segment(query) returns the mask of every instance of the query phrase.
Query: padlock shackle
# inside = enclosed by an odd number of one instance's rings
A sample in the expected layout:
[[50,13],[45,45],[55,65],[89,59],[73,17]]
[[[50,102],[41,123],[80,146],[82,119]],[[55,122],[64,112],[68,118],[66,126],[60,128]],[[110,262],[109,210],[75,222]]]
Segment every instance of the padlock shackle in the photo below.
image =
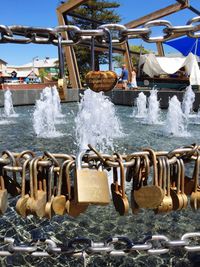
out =
[[[112,42],[112,37],[111,32],[108,28],[104,28],[103,26],[102,30],[104,31],[108,38],[108,49],[109,65],[109,70],[111,71],[113,70],[112,57],[112,49],[113,51]],[[92,71],[95,71],[95,36],[92,36],[91,41],[91,67]]]
[[64,55],[62,47],[62,35],[59,34],[58,37],[58,51],[59,67],[59,75],[58,75],[60,79],[63,79],[64,77]]
[[108,37],[108,42],[109,48],[108,46],[109,50],[108,49],[109,56],[108,54],[109,58],[109,70],[111,71],[113,70],[112,57],[112,36],[110,30],[107,28],[102,29],[105,31]]
[[95,46],[95,40],[94,36],[92,36],[91,41],[91,67],[92,71],[95,71],[95,50],[94,52]]
[[75,160],[76,164],[76,168],[77,170],[81,170],[82,168],[82,159],[84,155],[89,153],[90,150],[86,149],[81,150],[79,153],[78,153],[76,157],[76,162]]

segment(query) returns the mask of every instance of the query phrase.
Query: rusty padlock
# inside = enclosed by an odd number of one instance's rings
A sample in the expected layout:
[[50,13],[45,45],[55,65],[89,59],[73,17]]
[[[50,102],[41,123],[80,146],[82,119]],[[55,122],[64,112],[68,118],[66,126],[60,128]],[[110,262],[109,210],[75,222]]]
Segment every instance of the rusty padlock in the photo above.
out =
[[91,51],[92,67],[92,71],[88,72],[85,77],[86,83],[91,90],[95,92],[99,92],[101,91],[106,92],[112,90],[115,86],[117,84],[118,80],[117,74],[112,70],[112,37],[110,31],[107,29],[103,29],[103,31],[107,34],[109,41],[109,71],[95,71],[94,57],[94,53],[95,47],[94,49],[95,44],[95,40],[94,35],[91,39]]
[[82,157],[85,155],[86,151],[84,150],[77,155],[76,162],[76,169],[77,167],[74,184],[75,201],[78,203],[87,204],[106,205],[110,203],[110,196],[109,191],[108,178],[106,172],[95,169],[89,168],[82,168]]

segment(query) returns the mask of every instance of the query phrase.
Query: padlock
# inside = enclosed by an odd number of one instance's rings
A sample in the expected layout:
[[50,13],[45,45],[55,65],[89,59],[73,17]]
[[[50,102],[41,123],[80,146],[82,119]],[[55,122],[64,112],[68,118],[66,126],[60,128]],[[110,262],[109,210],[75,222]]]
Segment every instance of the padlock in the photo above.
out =
[[149,149],[144,149],[149,152],[152,159],[153,165],[153,175],[152,184],[150,185],[142,186],[137,190],[134,191],[134,197],[136,202],[140,208],[146,208],[153,209],[159,206],[161,203],[164,197],[164,193],[162,189],[158,184],[158,174],[156,158],[155,152],[151,149],[147,148]]
[[191,208],[194,210],[192,211],[197,211],[200,207],[200,197],[199,180],[199,174],[200,160],[200,156],[198,151],[197,153],[197,157],[195,161],[195,165],[193,174],[194,184],[194,188],[192,193],[190,197],[190,202]]
[[48,183],[47,198],[47,202],[45,206],[45,217],[51,219],[54,214],[55,214],[52,206],[53,201],[54,197],[54,194],[52,188],[52,184],[54,183],[53,178],[54,170],[54,166],[51,166],[48,171]]
[[105,171],[101,171],[96,169],[86,168],[82,168],[82,158],[85,154],[86,151],[81,151],[78,155],[76,159],[76,172],[74,184],[75,201],[78,203],[88,204],[87,203],[99,205],[105,205],[109,204],[110,200],[109,188],[107,175]]
[[31,160],[30,165],[30,196],[27,202],[27,206],[26,204],[27,210],[27,214],[32,214],[37,216],[41,218],[42,217],[44,217],[45,213],[45,207],[47,200],[47,193],[45,190],[41,189],[38,188],[37,171],[37,169],[38,161],[42,159],[42,157],[38,157]]
[[18,200],[16,204],[16,209],[17,213],[23,217],[26,217],[27,215],[27,202],[29,198],[29,194],[26,194],[26,170],[31,160],[30,158],[29,158],[25,160],[22,167],[22,179],[21,192],[21,196]]
[[121,157],[119,158],[118,158],[115,160],[119,163],[120,171],[120,183],[119,185],[118,177],[117,168],[113,168],[113,182],[111,185],[111,190],[113,202],[114,206],[116,210],[121,216],[129,214],[128,213],[129,209],[129,205],[128,198],[125,192],[125,175],[123,162]]
[[[7,209],[8,203],[8,193],[6,188],[5,187],[4,179],[1,173],[0,176],[0,214],[4,214]],[[2,174],[2,169],[1,172]]]
[[[2,156],[8,158],[10,161],[10,165],[5,165],[3,168],[3,175],[5,188],[6,188],[8,193],[12,196],[16,196],[20,194],[21,192],[21,187],[19,183],[17,182],[16,175],[17,172],[21,172],[22,171],[22,167],[19,167],[13,153],[7,150],[2,152]],[[12,177],[8,176],[8,171],[12,173]]]
[[183,205],[182,209],[183,209],[187,208],[188,204],[188,199],[186,193],[185,195],[185,190],[184,186],[185,186],[184,182],[185,176],[185,168],[184,163],[182,158],[180,158],[181,170],[181,187],[180,191],[181,189],[181,193],[183,200]]
[[71,216],[73,217],[77,217],[78,216],[82,213],[86,211],[89,205],[88,203],[84,204],[80,203],[82,204],[76,202],[74,196],[74,186],[71,185],[71,180],[70,175],[71,169],[75,167],[75,161],[71,161],[71,162],[67,164],[66,169],[66,183],[67,187],[66,198],[67,198],[65,207],[66,209],[66,213]]
[[59,67],[58,82],[58,86],[57,86],[59,94],[61,100],[65,100],[65,94],[64,90],[66,87],[66,81],[64,71],[65,67],[64,66],[64,55],[62,45],[62,37],[60,33],[58,36],[58,51]]
[[126,181],[129,182],[133,179],[138,176],[138,173],[140,169],[141,159],[142,158],[138,157],[135,160],[135,162],[133,166],[128,166],[126,170]]
[[163,199],[159,206],[155,209],[154,210],[155,214],[163,213],[166,212],[170,212],[173,208],[173,204],[172,199],[170,195],[170,166],[169,159],[166,157],[162,157],[163,165],[163,180],[162,178],[163,186],[163,191],[165,194]]
[[52,205],[53,211],[54,209],[55,214],[60,215],[64,215],[66,212],[66,194],[65,196],[66,190],[63,191],[62,189],[63,179],[63,175],[64,169],[67,163],[68,165],[72,160],[70,159],[63,162],[60,168],[59,176],[57,186],[57,190],[56,195],[53,200]]
[[101,91],[106,92],[112,90],[116,85],[118,81],[118,77],[116,73],[112,70],[112,37],[110,31],[107,29],[103,29],[104,32],[108,35],[109,43],[109,70],[107,71],[95,71],[94,56],[94,49],[95,39],[96,38],[92,37],[91,42],[91,49],[92,67],[92,71],[88,72],[85,77],[86,83],[91,90],[95,92],[99,92]]
[[173,203],[173,210],[180,210],[187,207],[187,197],[184,192],[184,164],[182,159],[178,159],[177,157],[176,166],[177,167],[175,173],[172,174],[176,176],[172,178],[176,179],[172,188],[171,186],[170,193]]

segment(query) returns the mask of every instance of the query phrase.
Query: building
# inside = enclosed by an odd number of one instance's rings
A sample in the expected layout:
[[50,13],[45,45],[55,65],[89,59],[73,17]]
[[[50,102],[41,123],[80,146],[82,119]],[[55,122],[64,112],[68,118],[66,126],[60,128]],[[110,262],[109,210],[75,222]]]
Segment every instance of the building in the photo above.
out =
[[43,80],[47,80],[49,81],[56,80],[58,75],[59,70],[58,65],[58,59],[56,58],[50,58],[46,57],[45,59],[40,59],[36,57],[31,60],[33,61],[26,64],[18,66],[11,65],[7,65],[7,62],[4,61],[0,59],[0,72],[1,72],[5,82],[20,83],[24,83],[27,81],[31,83],[37,82],[41,82]]

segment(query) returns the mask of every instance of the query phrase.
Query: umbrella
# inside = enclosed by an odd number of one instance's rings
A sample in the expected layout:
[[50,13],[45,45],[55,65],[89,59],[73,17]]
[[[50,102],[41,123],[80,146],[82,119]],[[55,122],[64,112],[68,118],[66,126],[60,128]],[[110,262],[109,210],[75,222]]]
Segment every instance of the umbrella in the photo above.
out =
[[196,38],[184,37],[182,38],[176,39],[172,41],[168,41],[163,43],[167,45],[168,45],[176,49],[181,52],[184,56],[186,56],[191,52],[195,55],[200,56],[200,43],[199,38]]

